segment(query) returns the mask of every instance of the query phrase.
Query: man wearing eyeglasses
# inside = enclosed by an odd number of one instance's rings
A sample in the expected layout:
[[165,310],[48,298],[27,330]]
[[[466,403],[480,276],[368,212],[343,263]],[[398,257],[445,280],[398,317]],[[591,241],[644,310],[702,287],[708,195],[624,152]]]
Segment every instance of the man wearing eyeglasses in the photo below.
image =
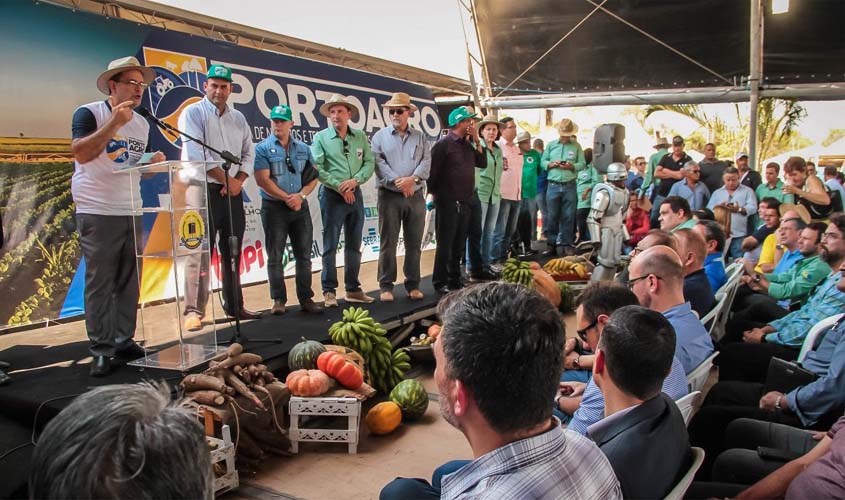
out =
[[[220,254],[223,291],[223,310],[226,315],[232,317],[238,314],[240,319],[258,319],[262,314],[245,309],[242,291],[236,284],[236,279],[231,262],[235,251],[235,269],[240,269],[241,247],[246,225],[246,218],[243,202],[242,187],[253,171],[254,152],[251,129],[243,114],[227,103],[232,91],[232,70],[225,66],[216,63],[209,68],[204,86],[205,98],[185,108],[179,118],[179,128],[188,135],[199,138],[210,146],[221,151],[228,151],[240,159],[241,164],[231,164],[227,173],[221,166],[222,158],[216,153],[183,136],[181,160],[187,161],[219,162],[206,167],[207,202],[209,215],[209,243],[216,244]],[[187,260],[185,272],[185,329],[192,331],[201,329],[209,296],[208,281],[210,277],[208,255],[191,255]],[[197,185],[189,185],[186,195],[188,199],[202,200],[196,191]],[[232,235],[237,238],[238,249],[230,248],[229,242]],[[231,199],[231,220],[228,206]]]
[[303,142],[291,137],[290,133],[294,124],[291,109],[285,105],[273,107],[270,113],[272,135],[256,146],[254,170],[262,201],[261,216],[268,256],[267,266],[271,298],[274,302],[270,313],[281,316],[286,310],[287,295],[284,277],[286,242],[290,238],[296,269],[296,292],[302,311],[308,313],[320,313],[323,309],[313,301],[311,265],[311,249],[313,241],[313,227],[307,196],[316,188],[318,176],[309,147]]
[[338,285],[336,256],[341,229],[345,234],[344,255],[344,277],[347,302],[360,303],[370,303],[376,300],[363,293],[358,278],[361,260],[362,236],[365,218],[364,213],[363,195],[360,187],[373,176],[375,163],[369,142],[363,131],[351,128],[349,122],[357,117],[358,109],[344,96],[336,93],[320,107],[320,113],[329,119],[330,126],[315,134],[311,147],[321,184],[319,195],[323,227],[322,272],[321,279],[324,298],[326,307],[337,307],[336,289]]
[[405,288],[409,298],[413,300],[421,300],[424,296],[419,288],[421,247],[425,221],[425,200],[423,194],[423,181],[428,180],[431,163],[430,149],[422,132],[409,126],[409,117],[418,110],[405,92],[397,92],[382,106],[387,109],[391,124],[375,133],[371,140],[378,186],[379,235],[380,239],[378,274],[381,301],[386,302],[394,301],[393,290],[397,275],[396,248],[398,243],[400,228],[403,229],[405,256],[404,264]]
[[625,182],[625,186],[628,191],[632,193],[637,192],[641,187],[644,181],[644,174],[647,166],[647,162],[643,156],[639,156],[633,159],[633,163],[634,169],[629,170],[627,178]]
[[[86,267],[85,278],[85,319],[93,359],[90,374],[101,378],[111,371],[110,358],[115,355],[134,358],[144,355],[144,350],[133,341],[139,293],[135,237],[139,221],[133,219],[132,199],[140,199],[140,185],[130,185],[128,176],[113,171],[134,165],[139,161],[149,145],[149,123],[133,110],[139,105],[148,82],[156,76],[152,69],[141,65],[135,57],[126,57],[111,62],[106,70],[97,78],[97,88],[109,97],[105,100],[89,103],[78,108],[73,115],[71,148],[74,158],[74,172],[71,182],[71,190],[76,209],[76,223]],[[165,161],[164,155],[159,152],[151,159],[155,162]]]

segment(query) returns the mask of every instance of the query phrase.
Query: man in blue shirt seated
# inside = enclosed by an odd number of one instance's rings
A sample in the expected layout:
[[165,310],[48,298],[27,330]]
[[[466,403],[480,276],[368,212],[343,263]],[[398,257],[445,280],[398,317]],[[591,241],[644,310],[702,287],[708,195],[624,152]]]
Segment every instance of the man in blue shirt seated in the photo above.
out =
[[677,335],[676,356],[684,367],[685,373],[689,373],[713,353],[714,348],[710,335],[692,311],[690,303],[685,300],[683,292],[683,269],[677,253],[669,247],[655,245],[635,257],[629,265],[628,285],[643,306],[661,313],[670,321]]
[[439,498],[444,499],[547,499],[572,498],[613,499],[622,498],[620,487],[609,462],[594,443],[581,435],[562,429],[549,404],[557,391],[562,367],[564,332],[557,310],[537,292],[521,285],[492,282],[448,294],[437,307],[443,322],[441,334],[433,348],[436,362],[434,378],[438,388],[440,410],[445,419],[466,436],[475,459],[455,470],[455,464],[446,464],[453,471],[434,485],[422,480],[399,478],[388,484],[379,495],[383,499]]
[[588,427],[587,436],[593,439],[610,461],[619,481],[625,498],[664,498],[688,466],[690,449],[685,422],[676,404],[661,391],[662,383],[670,371],[674,355],[675,335],[671,325],[661,314],[639,306],[626,306],[616,311],[610,316],[597,347],[593,370],[596,383],[600,388],[605,400],[605,418]]
[[704,239],[696,232],[691,229],[681,229],[674,233],[678,243],[678,253],[681,258],[684,273],[683,284],[683,296],[691,305],[693,310],[697,313],[699,318],[703,318],[714,307],[716,300],[703,266],[706,255],[706,245]]
[[727,282],[727,277],[724,264],[723,254],[726,242],[726,236],[724,230],[717,222],[709,220],[699,220],[693,229],[695,231],[705,239],[707,254],[704,263],[704,269],[711,286],[711,290],[715,293]]

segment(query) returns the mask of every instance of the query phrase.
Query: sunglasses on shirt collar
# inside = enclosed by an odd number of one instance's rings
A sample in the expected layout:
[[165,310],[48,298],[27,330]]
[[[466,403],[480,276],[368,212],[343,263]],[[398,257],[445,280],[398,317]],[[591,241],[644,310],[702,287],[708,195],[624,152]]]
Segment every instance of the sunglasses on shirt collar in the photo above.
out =
[[285,161],[288,171],[295,174],[296,172],[291,159],[290,156],[285,156]]

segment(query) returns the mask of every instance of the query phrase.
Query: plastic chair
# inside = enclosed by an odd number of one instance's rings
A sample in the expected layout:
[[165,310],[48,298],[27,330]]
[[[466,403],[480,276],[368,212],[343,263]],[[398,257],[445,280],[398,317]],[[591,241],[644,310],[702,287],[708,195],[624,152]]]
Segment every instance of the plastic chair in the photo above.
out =
[[683,416],[685,425],[687,426],[693,415],[693,411],[700,401],[701,397],[701,391],[693,391],[675,402]]
[[718,355],[718,351],[716,351],[703,361],[687,375],[688,387],[690,392],[698,391],[702,390],[709,376],[714,360]]
[[666,500],[682,500],[687,490],[691,484],[695,475],[702,464],[705,456],[705,453],[703,449],[696,447],[692,447],[691,450],[693,457],[692,463],[689,469],[676,485],[664,498]]
[[808,353],[814,349],[816,342],[820,335],[828,330],[836,324],[841,319],[845,316],[845,313],[842,313],[825,318],[811,328],[807,334],[797,359],[797,363],[802,363],[806,357]]
[[726,304],[727,294],[720,291],[715,295],[716,303],[714,307],[701,319],[701,323],[708,329],[708,333],[712,336],[716,323],[715,319]]

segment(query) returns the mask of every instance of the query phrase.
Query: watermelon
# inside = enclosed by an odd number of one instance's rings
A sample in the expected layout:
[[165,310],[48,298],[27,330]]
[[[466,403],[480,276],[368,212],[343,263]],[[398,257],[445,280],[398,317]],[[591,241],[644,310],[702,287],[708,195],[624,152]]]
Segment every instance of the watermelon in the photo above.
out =
[[302,341],[294,346],[289,353],[288,360],[288,366],[291,371],[302,369],[307,369],[312,370],[317,368],[317,359],[321,353],[326,352],[326,348],[319,342],[307,340],[302,336]]
[[399,405],[404,419],[411,420],[417,419],[423,415],[427,408],[429,400],[428,395],[421,383],[414,379],[408,379],[402,381],[393,388],[389,396],[390,400]]
[[565,282],[557,282],[557,284],[561,295],[561,299],[559,307],[559,311],[565,313],[571,312],[573,308],[574,301],[574,297],[573,292],[570,286]]

